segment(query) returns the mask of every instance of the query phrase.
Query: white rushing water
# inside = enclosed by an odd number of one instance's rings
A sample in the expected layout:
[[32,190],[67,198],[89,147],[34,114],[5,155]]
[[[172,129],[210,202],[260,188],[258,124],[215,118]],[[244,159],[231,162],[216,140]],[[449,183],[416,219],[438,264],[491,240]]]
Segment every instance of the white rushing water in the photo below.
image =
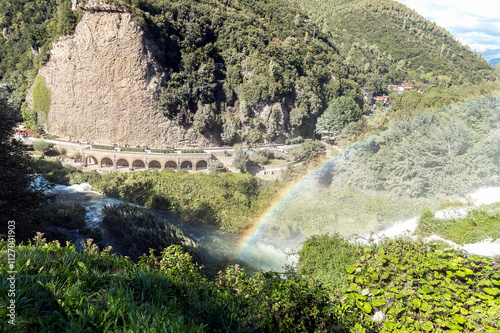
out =
[[[500,187],[490,187],[478,189],[462,201],[465,203],[471,204],[474,206],[458,207],[451,207],[435,212],[435,218],[442,219],[460,219],[466,217],[469,211],[481,206],[500,202]],[[476,243],[460,245],[445,239],[437,235],[432,235],[424,239],[427,241],[442,241],[454,247],[465,251],[471,254],[486,256],[500,257],[500,239],[495,240],[489,239]],[[374,241],[377,242],[384,238],[394,238],[403,235],[407,235],[412,236],[418,225],[419,218],[415,217],[408,220],[397,222],[390,227],[381,231],[374,235]]]
[[[212,225],[195,225],[184,222],[172,213],[143,207],[158,216],[167,219],[169,223],[181,229],[185,235],[195,241],[208,264],[215,264],[228,259],[235,259],[238,255],[238,246],[242,236],[221,230]],[[107,205],[125,203],[120,200],[108,197],[92,190],[91,185],[84,183],[70,186],[56,185],[48,192],[57,195],[58,200],[70,202],[79,202],[86,210],[86,226],[92,228],[99,228],[103,231],[104,245],[111,245],[116,248],[118,244],[113,242],[113,235],[103,228],[101,224],[103,216],[102,209]],[[243,259],[237,260],[241,264],[248,264],[254,267],[267,270],[283,271],[284,265],[292,265],[298,261],[297,256],[287,256],[290,251],[297,250],[303,239],[289,240],[280,240],[268,237],[261,237],[247,248]],[[82,248],[85,237],[76,231],[68,234],[73,238],[78,248]]]
[[[165,219],[182,230],[184,234],[195,241],[205,258],[207,263],[212,264],[218,263],[226,259],[233,259],[237,257],[238,245],[241,240],[239,235],[223,231],[211,225],[194,225],[186,223],[171,213],[149,209],[155,214]],[[299,250],[304,239],[284,240],[263,236],[247,248],[242,263],[247,263],[255,267],[266,270],[283,271],[284,265],[294,265],[299,258],[295,255],[289,256],[288,253]],[[107,205],[123,203],[123,201],[108,197],[92,190],[90,184],[84,183],[71,186],[56,185],[49,191],[57,196],[60,201],[78,202],[87,210],[86,217],[87,226],[93,228],[101,228],[102,214],[102,208]],[[456,219],[465,217],[470,210],[481,205],[500,202],[500,187],[482,188],[468,196],[463,202],[474,203],[474,206],[454,207],[444,209],[435,213],[435,217],[441,219]],[[471,254],[500,257],[500,240],[485,240],[472,244],[458,245],[437,235],[432,235],[426,239],[432,241],[439,240],[459,249],[466,251]],[[412,236],[418,225],[418,216],[404,221],[397,222],[390,227],[379,232],[373,236],[375,242],[379,241],[384,238],[391,238],[406,235]],[[80,248],[84,240],[84,236],[74,232],[75,241]],[[110,234],[103,230],[104,240],[114,238]]]

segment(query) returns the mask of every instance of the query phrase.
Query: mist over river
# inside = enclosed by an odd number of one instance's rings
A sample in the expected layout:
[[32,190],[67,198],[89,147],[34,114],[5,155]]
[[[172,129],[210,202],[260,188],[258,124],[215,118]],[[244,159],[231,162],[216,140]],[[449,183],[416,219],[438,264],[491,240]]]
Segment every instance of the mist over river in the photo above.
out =
[[[236,259],[239,264],[247,264],[260,269],[266,270],[283,271],[285,265],[292,265],[297,262],[297,256],[289,254],[300,249],[305,238],[299,236],[289,239],[276,238],[263,234],[247,245],[244,257],[238,258],[239,245],[244,236],[228,232],[207,224],[190,224],[182,221],[175,215],[169,212],[144,208],[179,228],[197,244],[207,264],[217,264],[227,259],[232,260]],[[56,195],[58,200],[64,202],[79,202],[86,210],[86,225],[91,228],[100,228],[104,234],[102,244],[106,246],[111,245],[118,254],[122,245],[113,235],[101,225],[102,217],[102,208],[107,205],[119,204],[123,201],[105,196],[92,190],[90,184],[84,183],[70,186],[56,185],[49,191]],[[500,257],[500,240],[485,240],[481,242],[461,246],[434,235],[427,240],[441,240],[458,249],[462,249],[472,254]],[[374,241],[387,237],[395,237],[405,234],[412,234],[417,226],[419,218],[415,217],[404,221],[400,221],[387,226],[387,224],[380,224],[378,232],[372,234]],[[500,202],[500,187],[488,187],[474,192],[468,198],[468,202],[478,206],[496,202]],[[450,208],[436,212],[436,218],[450,219],[464,217],[473,206],[456,208]],[[76,231],[68,231],[68,235],[74,240],[78,248],[82,248],[85,236]],[[357,240],[362,243],[367,243],[368,234],[364,234]],[[358,230],[358,226],[353,226],[353,230]]]
[[[284,265],[293,265],[297,260],[297,256],[288,254],[299,249],[300,245],[306,238],[298,237],[291,239],[280,239],[268,236],[263,236],[248,246],[243,257],[237,260],[239,245],[243,235],[231,233],[220,229],[215,226],[206,224],[190,224],[183,221],[170,212],[143,208],[166,220],[183,231],[185,235],[194,241],[203,255],[207,264],[216,264],[227,259],[231,260],[235,259],[242,264],[248,264],[254,267],[266,270],[284,271]],[[103,233],[103,239],[102,244],[111,246],[120,253],[120,245],[113,235],[101,225],[102,217],[102,208],[107,205],[119,204],[123,201],[103,195],[92,190],[90,185],[85,183],[70,186],[56,185],[49,191],[57,196],[58,200],[64,202],[76,202],[82,205],[87,211],[85,219],[88,227],[101,229]],[[67,233],[74,239],[77,247],[81,249],[86,236],[75,231]]]

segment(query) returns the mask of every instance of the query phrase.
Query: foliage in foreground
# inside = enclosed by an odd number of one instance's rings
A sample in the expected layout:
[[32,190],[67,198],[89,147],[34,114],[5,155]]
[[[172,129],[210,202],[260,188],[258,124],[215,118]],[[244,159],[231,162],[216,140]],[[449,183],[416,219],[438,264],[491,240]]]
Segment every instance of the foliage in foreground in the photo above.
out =
[[[337,236],[329,237],[325,236],[308,239],[300,254],[299,273],[309,274],[329,287],[332,294],[339,295],[339,287],[344,286],[340,295],[342,303],[338,309],[340,313],[349,313],[351,318],[357,318],[356,331],[374,330],[378,332],[468,332],[475,331],[498,332],[500,320],[500,264],[483,257],[474,256],[469,257],[464,253],[453,250],[433,247],[420,241],[404,238],[386,241],[378,245],[364,247],[344,244],[348,240],[343,240]],[[328,267],[334,267],[332,274],[328,274]],[[345,269],[344,273],[336,274],[339,269]],[[324,261],[319,265],[315,264]]]
[[36,177],[34,173],[32,161],[28,154],[24,151],[24,147],[22,143],[12,137],[12,131],[19,119],[16,115],[14,110],[7,102],[2,95],[0,90],[0,173],[0,216],[2,228],[0,230],[0,236],[7,235],[7,221],[13,220],[16,221],[16,236],[18,240],[26,240],[33,236],[28,234],[28,232],[36,222],[32,219],[34,211],[48,199],[44,192],[45,188],[34,188],[33,183]]
[[[110,255],[108,249],[100,253],[96,246],[88,242],[83,253],[76,252],[74,245],[63,247],[56,242],[46,244],[39,236],[33,245],[16,246],[17,261],[16,326],[10,326],[5,319],[0,325],[2,329],[11,332],[39,331],[44,332],[65,331],[69,327],[78,332],[123,331],[202,332],[310,332],[343,331],[341,323],[334,315],[330,302],[321,287],[305,278],[291,274],[285,280],[276,273],[259,273],[253,277],[248,277],[239,267],[232,267],[221,273],[215,281],[209,281],[200,274],[199,269],[192,261],[190,255],[182,252],[179,246],[172,246],[164,250],[160,258],[150,255],[136,264],[126,258]],[[1,298],[0,316],[6,319],[8,298]],[[4,263],[7,257],[6,242],[1,244],[0,258]],[[0,269],[0,278],[5,281],[8,269],[4,265]],[[0,287],[0,294],[7,295],[8,285],[4,282]]]
[[486,258],[477,256],[468,257],[464,253],[436,248],[428,250],[427,245],[413,240],[398,239],[389,241],[378,249],[364,248],[365,253],[357,264],[347,268],[351,285],[343,291],[348,295],[349,301],[363,312],[366,319],[378,321],[377,325],[382,332],[407,331],[441,332],[445,331],[458,332],[469,332],[476,331],[497,332],[500,328],[500,280],[499,263],[494,264]]

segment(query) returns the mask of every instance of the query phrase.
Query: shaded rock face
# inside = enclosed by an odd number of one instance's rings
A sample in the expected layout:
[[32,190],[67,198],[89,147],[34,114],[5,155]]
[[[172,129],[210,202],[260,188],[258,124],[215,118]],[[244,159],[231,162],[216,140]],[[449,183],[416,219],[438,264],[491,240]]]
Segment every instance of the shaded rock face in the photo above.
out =
[[[45,66],[40,69],[38,75],[45,78],[47,86],[51,93],[51,106],[45,125],[50,132],[64,138],[106,144],[122,144],[162,147],[172,146],[179,147],[203,145],[208,147],[212,143],[191,128],[186,128],[167,118],[157,109],[158,96],[167,76],[155,59],[155,55],[158,51],[153,42],[147,39],[142,28],[135,23],[128,12],[91,12],[85,11],[74,35],[61,37],[53,46],[50,59]],[[31,90],[27,97],[28,105],[33,106]]]

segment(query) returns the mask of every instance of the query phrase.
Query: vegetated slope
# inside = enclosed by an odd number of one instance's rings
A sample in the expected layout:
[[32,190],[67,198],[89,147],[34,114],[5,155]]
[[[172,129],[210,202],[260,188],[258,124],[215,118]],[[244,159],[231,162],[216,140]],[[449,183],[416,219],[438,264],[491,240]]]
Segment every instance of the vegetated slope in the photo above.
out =
[[[0,298],[1,309],[0,314],[5,318],[0,325],[4,332],[52,332],[65,331],[69,327],[78,332],[122,331],[195,332],[220,332],[221,328],[230,332],[322,332],[332,329],[337,332],[348,332],[341,323],[345,320],[334,313],[335,308],[321,286],[307,278],[290,274],[284,279],[276,272],[261,272],[252,277],[247,276],[241,268],[231,267],[221,272],[212,280],[208,280],[200,271],[200,267],[194,264],[190,255],[182,252],[180,246],[172,246],[164,250],[158,258],[153,256],[143,257],[137,265],[127,258],[109,254],[109,248],[100,252],[96,245],[86,242],[83,252],[77,251],[74,245],[62,246],[57,242],[47,243],[40,235],[29,245],[20,245],[14,248],[7,247],[7,241],[0,241],[0,258],[7,264],[8,250],[15,250],[17,262],[16,291],[14,297],[8,298],[10,283],[1,283],[0,292],[7,297]],[[15,325],[9,324],[9,299],[16,300]],[[6,281],[10,275],[8,266],[3,264],[0,268],[0,277]]]
[[10,99],[14,106],[18,108],[24,100],[27,89],[34,79],[39,68],[48,58],[51,44],[60,35],[72,33],[78,18],[77,14],[71,11],[71,1],[67,0],[60,1],[52,0],[43,1],[21,0],[12,1],[0,0],[0,28],[2,32],[0,36],[0,82],[7,84],[11,92]]
[[455,196],[465,196],[480,187],[500,184],[499,143],[499,120],[500,95],[493,96],[447,106],[439,110],[429,110],[388,125],[386,129],[361,140],[334,158],[315,176],[316,181],[310,179],[300,192],[283,205],[272,221],[278,228],[298,230],[310,233],[311,229],[320,234],[326,232],[339,232],[343,234],[362,233],[377,231],[381,222],[389,223],[414,216],[423,208],[444,203]]
[[313,37],[313,27],[300,9],[283,0],[273,1],[225,1],[204,0],[200,1],[167,1],[156,3],[144,1],[136,3],[136,17],[160,45],[165,45],[164,65],[172,70],[159,104],[165,115],[183,124],[192,124],[200,133],[215,132],[223,143],[284,139],[284,135],[295,131],[311,133],[316,118],[335,97],[344,94],[359,97],[359,85],[351,79],[341,57],[328,44],[324,35],[318,33]]
[[393,60],[388,73],[382,73],[390,79],[393,68],[404,67],[407,71],[407,75],[402,80],[427,83],[436,83],[443,82],[457,84],[468,82],[472,84],[492,75],[492,67],[484,60],[467,46],[463,46],[448,32],[434,23],[427,20],[417,13],[404,5],[392,0],[324,0],[320,1],[308,0],[299,0],[300,5],[309,12],[318,18],[318,27],[325,31],[330,30],[331,39],[339,48],[342,55],[346,56],[348,61],[355,62],[360,70],[373,66],[378,67],[380,61],[374,57],[374,52],[382,52]]

